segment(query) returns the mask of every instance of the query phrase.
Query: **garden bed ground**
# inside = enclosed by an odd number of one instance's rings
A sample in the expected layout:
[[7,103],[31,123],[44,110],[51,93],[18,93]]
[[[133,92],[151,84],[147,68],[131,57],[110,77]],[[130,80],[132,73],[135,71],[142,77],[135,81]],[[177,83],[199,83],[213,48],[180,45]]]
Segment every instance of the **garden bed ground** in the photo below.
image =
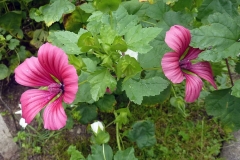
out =
[[[18,122],[21,116],[13,114],[20,109],[18,106],[20,97],[22,93],[28,88],[17,84],[14,79],[10,79],[9,82],[4,81],[0,82],[1,84],[1,93],[0,112],[12,136],[15,137],[17,136],[18,132],[24,130],[19,126]],[[45,143],[46,147],[45,149],[41,149],[40,154],[28,155],[27,154],[27,159],[38,160],[47,159],[51,160],[52,159],[62,159],[55,154],[59,153],[54,153],[46,152],[47,148],[52,148],[55,144],[55,148],[59,150],[59,152],[65,152],[70,144],[74,144],[81,148],[87,152],[91,152],[85,149],[90,147],[83,147],[88,143],[83,143],[82,142],[83,146],[78,146],[80,144],[75,141],[84,141],[85,138],[90,136],[89,135],[86,130],[86,126],[78,124],[73,127],[72,129],[63,131],[60,135],[54,134],[55,137],[59,137],[62,139],[58,141],[60,142],[56,142],[56,140],[52,140]],[[238,160],[240,156],[239,154],[240,148],[240,144],[237,142],[233,142],[223,147],[222,156],[226,157],[227,160]],[[26,156],[22,155],[21,148],[23,152],[24,148],[19,147],[17,152],[9,159],[16,160],[26,158]],[[239,139],[239,132],[234,135]],[[0,160],[4,160],[3,156],[0,155]],[[184,130],[181,134],[184,140]],[[18,146],[24,146],[21,144],[17,143]],[[33,122],[33,126],[38,124]],[[0,148],[3,147],[5,146],[0,146]]]

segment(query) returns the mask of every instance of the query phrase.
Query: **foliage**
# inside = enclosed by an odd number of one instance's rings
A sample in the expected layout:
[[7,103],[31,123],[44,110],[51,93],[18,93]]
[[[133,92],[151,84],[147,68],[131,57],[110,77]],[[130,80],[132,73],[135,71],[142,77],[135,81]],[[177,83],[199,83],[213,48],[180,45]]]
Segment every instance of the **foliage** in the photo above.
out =
[[[224,128],[233,131],[239,129],[239,113],[237,105],[240,97],[239,80],[239,49],[240,26],[239,1],[233,0],[132,0],[125,1],[117,0],[82,0],[54,0],[35,1],[29,0],[5,0],[0,3],[0,80],[11,78],[16,67],[27,58],[36,55],[38,48],[47,41],[64,50],[68,56],[69,62],[76,68],[79,78],[79,89],[74,102],[70,105],[63,104],[68,116],[68,123],[65,129],[69,129],[78,123],[87,125],[101,119],[107,126],[100,137],[91,137],[91,147],[80,148],[74,144],[68,144],[68,153],[71,159],[99,159],[97,158],[118,160],[121,156],[127,159],[172,159],[177,154],[176,159],[211,159],[217,156],[220,150],[222,138],[216,133],[220,128],[216,120],[220,120]],[[173,85],[165,77],[160,64],[164,54],[172,51],[165,43],[165,34],[172,25],[181,25],[191,30],[191,42],[189,46],[203,50],[196,61],[202,60],[211,62],[215,80],[218,86],[217,92],[208,84],[204,85],[201,95],[195,104],[187,104],[184,99],[185,82]],[[14,140],[22,142],[22,146],[32,154],[44,152],[41,146],[45,143],[44,138],[55,136],[54,132],[34,133],[39,137],[38,141],[31,132],[21,131]],[[205,117],[202,110],[204,106],[208,114],[215,117],[208,126],[207,117],[204,119],[191,115],[200,112]],[[30,144],[26,143],[26,136],[34,137],[30,142],[38,142]],[[137,57],[125,54],[130,50],[136,53]],[[180,142],[189,143],[189,148]],[[177,141],[165,141],[170,139],[176,139]],[[88,154],[81,150],[88,149]],[[200,150],[200,156],[195,152]],[[198,109],[192,111],[190,107]]]

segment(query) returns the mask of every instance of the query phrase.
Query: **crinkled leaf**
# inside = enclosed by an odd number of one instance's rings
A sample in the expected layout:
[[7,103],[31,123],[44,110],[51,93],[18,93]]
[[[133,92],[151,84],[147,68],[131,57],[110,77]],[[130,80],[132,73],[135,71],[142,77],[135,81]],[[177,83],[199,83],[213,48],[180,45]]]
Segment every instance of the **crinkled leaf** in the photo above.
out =
[[127,137],[132,141],[136,142],[138,147],[140,148],[154,146],[152,145],[156,144],[155,129],[154,123],[152,121],[148,120],[144,120],[142,121],[138,121],[133,124],[132,128],[129,132],[129,133]]
[[199,28],[195,29],[191,31],[192,35],[192,37],[191,46],[202,49],[207,49],[206,51],[202,52],[199,56],[201,59],[211,61],[219,61],[224,58],[231,57],[236,57],[239,52],[240,48],[239,36],[240,32],[240,28],[236,23],[230,16],[223,14],[219,13],[215,13],[215,14],[209,16],[208,21],[211,25],[203,26]]
[[90,57],[92,58],[83,57],[82,59],[86,66],[86,69],[85,70],[89,72],[93,72],[97,69],[97,65],[98,63],[97,58]]
[[79,35],[69,31],[52,31],[54,32],[50,32],[48,37],[48,41],[53,43],[53,45],[55,45],[59,47],[64,50],[67,54],[78,54],[82,53],[79,48],[77,44],[79,36]]
[[112,160],[113,156],[113,152],[111,147],[107,144],[104,144],[100,146],[101,145],[94,144],[96,145],[91,145],[91,154],[89,154],[89,157],[88,155],[87,160]]
[[105,69],[101,69],[103,70],[98,70],[96,71],[88,77],[88,81],[89,81],[91,85],[91,89],[90,91],[92,95],[92,98],[96,101],[105,94],[107,87],[111,90],[114,90],[116,87],[116,83],[117,85],[116,79],[110,74],[109,70]]
[[13,12],[8,12],[5,14],[1,16],[0,17],[0,27],[6,30],[7,31],[8,31],[12,34],[17,36],[17,37],[21,39],[22,37],[23,39],[23,33],[21,29],[20,29],[22,18],[22,12],[17,12],[11,11]]
[[64,14],[70,13],[75,10],[75,5],[74,5],[68,0],[54,0],[53,3],[45,5],[40,7],[39,10],[41,14],[39,15],[42,16],[43,14],[43,19],[47,26],[51,26],[54,22],[59,21],[62,17],[63,13]]
[[114,96],[112,95],[105,95],[104,97],[99,99],[96,103],[96,104],[98,107],[100,111],[105,112],[112,112],[114,109],[115,104],[116,106],[116,101]]
[[122,84],[122,90],[125,90],[128,98],[132,101],[137,104],[141,104],[142,101],[144,96],[153,96],[158,95],[165,89],[166,89],[169,83],[168,81],[160,77],[151,77],[147,79],[137,79],[139,80],[133,79],[129,79]]
[[80,123],[85,124],[91,123],[91,122],[97,118],[97,106],[93,105],[82,104],[76,109],[80,111],[80,117],[81,115],[80,122]]
[[0,80],[1,80],[7,77],[8,75],[9,70],[8,69],[6,65],[2,64],[0,64],[0,72],[1,70],[0,75]]
[[142,53],[146,53],[153,48],[149,44],[149,42],[153,40],[162,30],[163,29],[151,27],[147,28],[143,28],[139,25],[136,26],[131,28],[130,28],[126,34],[125,33],[125,38],[126,42],[128,45],[129,49],[130,49],[137,52]]
[[134,149],[135,148],[131,147],[124,150],[121,150],[117,151],[115,155],[114,156],[114,160],[124,160],[122,159],[127,160],[139,160],[135,157],[134,153]]
[[81,152],[76,149],[76,146],[70,145],[67,150],[67,153],[71,155],[70,160],[85,160],[85,159]]
[[201,6],[199,7],[198,14],[197,18],[201,19],[205,18],[214,13],[217,12],[224,14],[228,14],[229,16],[233,17],[238,15],[238,6],[235,0],[204,0]]
[[35,30],[33,34],[33,38],[30,42],[30,44],[36,47],[37,48],[38,48],[45,42],[46,42],[48,36],[48,32],[42,29],[39,29]]
[[128,56],[130,55],[126,55],[122,57],[119,61],[116,68],[116,72],[118,79],[122,77],[126,77],[126,79],[132,77],[138,73],[142,71],[142,69],[140,65],[136,59],[132,57]]
[[90,15],[90,14],[87,13],[83,11],[80,7],[76,7],[76,9],[70,14],[64,18],[64,26],[66,30],[76,33],[78,33],[80,28],[83,28],[86,24],[87,20]]
[[240,109],[239,105],[240,103],[240,98],[235,97],[230,94],[231,93],[231,89],[223,89],[225,90],[220,90],[214,91],[206,97],[205,101],[206,105],[206,110],[208,114],[220,119],[223,125],[224,125],[233,130],[239,130],[240,128],[240,119],[239,121]]

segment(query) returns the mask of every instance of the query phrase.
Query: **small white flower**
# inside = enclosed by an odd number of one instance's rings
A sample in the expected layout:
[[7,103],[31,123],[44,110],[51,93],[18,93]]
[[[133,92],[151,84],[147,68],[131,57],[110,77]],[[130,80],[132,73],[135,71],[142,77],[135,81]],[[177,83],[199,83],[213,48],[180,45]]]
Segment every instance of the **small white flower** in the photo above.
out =
[[24,118],[21,118],[19,122],[20,125],[25,129],[25,127],[29,124],[26,123]]
[[[25,127],[29,124],[26,123],[24,118],[21,118],[19,122],[20,125],[25,129]],[[21,114],[22,116],[22,110],[18,110],[20,111],[16,111],[15,114]],[[19,104],[20,109],[21,108],[21,104]]]
[[92,131],[96,134],[98,133],[99,127],[103,132],[104,128],[104,127],[102,123],[103,122],[97,121],[93,123],[92,122],[91,127]]
[[131,57],[136,58],[134,59],[138,60],[138,52],[134,52],[134,51],[128,49],[125,53],[125,55],[129,55]]

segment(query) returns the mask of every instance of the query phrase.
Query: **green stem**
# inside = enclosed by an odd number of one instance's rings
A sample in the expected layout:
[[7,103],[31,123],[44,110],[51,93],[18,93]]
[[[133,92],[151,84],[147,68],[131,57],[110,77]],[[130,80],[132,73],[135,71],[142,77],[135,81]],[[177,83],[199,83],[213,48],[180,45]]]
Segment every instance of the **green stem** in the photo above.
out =
[[104,160],[106,160],[105,152],[104,145],[103,143],[103,154]]
[[[116,137],[118,149],[121,150],[121,147],[119,135],[119,125],[116,121]],[[117,117],[117,113],[115,111],[114,113],[115,117]]]
[[116,135],[117,141],[118,149],[121,150],[120,140],[119,135],[119,125],[120,124],[116,123]]
[[173,86],[174,85],[171,85],[171,89],[174,95],[174,97],[177,97],[176,94],[175,90]]
[[203,137],[204,123],[204,118],[202,121],[202,126],[201,139],[201,152],[202,154],[203,142]]
[[8,12],[9,12],[8,6],[7,5],[5,1],[4,3],[4,7],[7,13]]
[[231,85],[234,86],[234,85],[231,73],[228,61],[228,59],[225,59],[228,71],[229,77],[230,77]]

